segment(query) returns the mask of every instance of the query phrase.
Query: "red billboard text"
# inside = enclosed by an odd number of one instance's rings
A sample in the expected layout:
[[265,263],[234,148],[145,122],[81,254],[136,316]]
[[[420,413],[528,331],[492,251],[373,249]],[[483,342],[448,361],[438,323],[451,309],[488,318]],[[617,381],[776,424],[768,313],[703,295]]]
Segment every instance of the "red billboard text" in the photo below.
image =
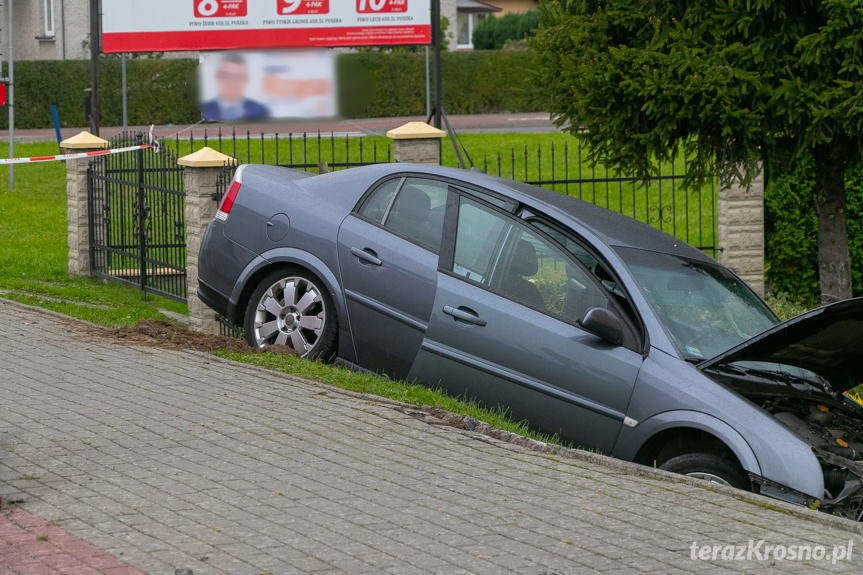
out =
[[277,0],[277,13],[282,16],[287,15],[306,15],[329,14],[329,0]]
[[407,11],[407,0],[357,0],[357,13],[399,13]]
[[240,17],[245,17],[247,14],[247,0],[193,0],[194,4],[194,14],[196,18],[214,18],[219,17],[223,18]]

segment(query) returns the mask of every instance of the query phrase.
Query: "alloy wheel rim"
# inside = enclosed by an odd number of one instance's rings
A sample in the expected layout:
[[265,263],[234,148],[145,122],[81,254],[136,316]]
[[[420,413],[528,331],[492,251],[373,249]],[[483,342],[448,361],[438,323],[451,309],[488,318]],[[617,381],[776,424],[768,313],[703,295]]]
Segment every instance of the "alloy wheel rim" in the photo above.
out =
[[288,277],[278,281],[269,287],[260,298],[256,309],[253,327],[255,344],[259,347],[278,345],[289,347],[301,356],[308,354],[313,348],[321,336],[326,319],[327,310],[321,293],[313,283],[303,277]]
[[717,475],[707,472],[692,472],[685,474],[688,476],[706,480],[710,482],[718,484],[728,486],[732,486],[729,482],[723,478]]

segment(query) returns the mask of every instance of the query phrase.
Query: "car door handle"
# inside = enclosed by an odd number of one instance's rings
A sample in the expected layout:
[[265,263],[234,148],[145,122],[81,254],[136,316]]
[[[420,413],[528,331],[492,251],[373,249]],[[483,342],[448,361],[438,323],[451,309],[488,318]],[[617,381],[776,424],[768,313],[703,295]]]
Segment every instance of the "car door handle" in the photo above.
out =
[[382,260],[379,259],[374,251],[368,248],[362,249],[353,247],[349,250],[353,255],[363,262],[373,265],[378,266],[382,265]]
[[477,313],[469,308],[463,306],[456,308],[447,305],[443,307],[443,312],[454,317],[457,320],[464,321],[464,322],[479,326],[486,326],[487,322],[479,317]]

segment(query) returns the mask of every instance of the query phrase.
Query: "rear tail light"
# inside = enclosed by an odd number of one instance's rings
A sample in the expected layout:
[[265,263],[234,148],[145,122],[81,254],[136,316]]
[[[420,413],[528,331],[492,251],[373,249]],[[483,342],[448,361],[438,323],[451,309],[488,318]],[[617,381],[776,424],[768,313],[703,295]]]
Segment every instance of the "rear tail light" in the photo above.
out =
[[217,212],[215,218],[221,221],[226,221],[232,209],[238,193],[242,185],[242,173],[244,166],[240,166],[237,171],[230,187],[227,192],[223,195]]

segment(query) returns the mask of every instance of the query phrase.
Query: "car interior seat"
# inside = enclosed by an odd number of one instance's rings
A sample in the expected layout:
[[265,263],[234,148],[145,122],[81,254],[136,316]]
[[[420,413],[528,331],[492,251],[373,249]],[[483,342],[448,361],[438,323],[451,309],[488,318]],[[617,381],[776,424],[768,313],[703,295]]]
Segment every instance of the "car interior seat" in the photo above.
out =
[[399,194],[394,207],[394,213],[390,215],[387,225],[394,231],[417,241],[422,245],[437,250],[440,246],[442,221],[435,227],[432,216],[431,201],[428,194],[418,186],[406,185]]
[[533,276],[539,271],[538,258],[534,245],[524,239],[519,239],[507,276],[502,283],[503,290],[506,295],[526,304],[542,309],[546,308],[538,287],[525,278]]

